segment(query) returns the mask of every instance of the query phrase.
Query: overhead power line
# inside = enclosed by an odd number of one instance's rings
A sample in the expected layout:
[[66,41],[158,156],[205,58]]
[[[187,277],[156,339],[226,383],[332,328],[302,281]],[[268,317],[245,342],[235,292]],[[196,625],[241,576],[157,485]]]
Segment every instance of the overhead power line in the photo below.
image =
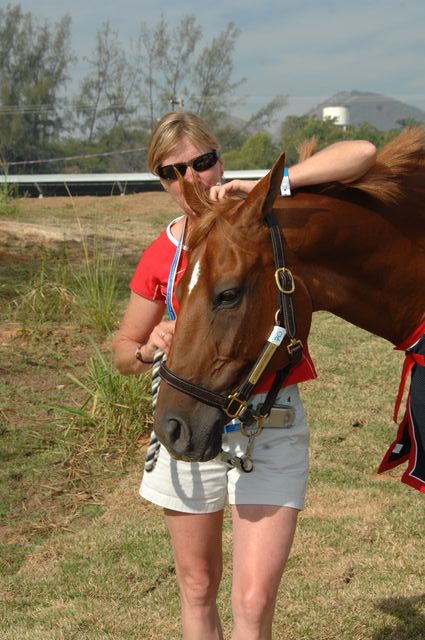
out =
[[46,113],[59,110],[60,109],[69,109],[81,111],[92,111],[96,110],[101,111],[117,109],[136,110],[137,106],[129,107],[128,105],[120,103],[115,103],[104,105],[88,105],[76,103],[72,103],[68,105],[50,105],[46,104],[36,105],[10,105],[0,106],[0,115],[10,115],[22,113],[23,114],[35,114]]
[[[0,106],[0,116],[20,114],[27,115],[34,115],[43,114],[60,110],[69,110],[83,112],[97,111],[105,113],[107,111],[117,110],[136,111],[140,108],[140,104],[130,106],[124,103],[100,104],[85,104],[73,102],[68,104],[60,104],[8,105]],[[424,100],[425,94],[411,95],[399,95],[395,98],[377,94],[365,95],[348,96],[349,100],[348,103],[362,103],[366,104],[378,100],[383,103],[386,102],[391,103],[395,100],[412,101]],[[258,95],[245,95],[241,96],[237,95],[232,97],[245,103],[264,102],[272,100],[276,96]],[[327,100],[324,96],[307,96],[287,95],[288,105],[292,101],[299,100],[321,103]],[[153,105],[160,105],[167,102],[172,104],[172,108],[178,107],[183,109],[184,103],[183,97],[178,99],[172,97],[168,98],[158,99],[153,101]],[[187,100],[195,100],[215,99],[221,97],[212,95],[210,96],[189,96]],[[344,98],[340,99],[344,104]]]
[[3,163],[7,166],[29,165],[60,162],[81,159],[85,159],[97,157],[103,157],[115,155],[129,154],[148,150],[145,146],[140,148],[130,149],[96,153],[62,157],[58,158],[43,159],[33,160],[28,160],[8,162]]

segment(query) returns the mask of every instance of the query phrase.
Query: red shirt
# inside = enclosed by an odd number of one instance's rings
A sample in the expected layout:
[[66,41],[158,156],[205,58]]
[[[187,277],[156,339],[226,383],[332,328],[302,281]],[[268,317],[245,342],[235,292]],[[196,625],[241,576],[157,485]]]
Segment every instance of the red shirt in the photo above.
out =
[[[168,226],[146,249],[143,253],[134,273],[130,285],[130,289],[141,296],[150,300],[162,300],[165,305],[168,280],[170,270],[178,244],[177,240],[171,235],[171,228],[176,219],[171,222]],[[181,279],[185,271],[187,264],[187,253],[184,247],[181,253],[180,261],[177,270],[175,284]],[[174,293],[175,289],[174,286],[173,297],[173,306],[177,313],[178,310],[178,303]]]
[[[176,220],[173,220],[168,226],[146,249],[143,253],[130,282],[130,289],[142,297],[152,300],[162,300],[165,305],[169,271],[179,242],[171,235],[171,227]],[[309,354],[307,345],[305,345],[300,363],[291,371],[285,381],[285,386],[306,381],[317,377],[314,365]],[[176,275],[176,284],[182,277],[187,265],[187,252],[183,247]],[[255,389],[256,393],[266,392],[270,387],[274,378],[274,374],[270,374]],[[173,302],[174,308],[178,313],[178,303],[173,291]]]

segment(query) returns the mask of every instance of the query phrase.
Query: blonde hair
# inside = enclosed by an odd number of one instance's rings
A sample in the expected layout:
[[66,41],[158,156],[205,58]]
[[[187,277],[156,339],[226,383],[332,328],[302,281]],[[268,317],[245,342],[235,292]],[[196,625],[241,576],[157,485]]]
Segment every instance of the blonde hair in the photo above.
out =
[[157,173],[157,167],[161,165],[162,160],[169,154],[181,143],[184,138],[188,139],[195,146],[218,150],[219,144],[215,136],[210,130],[203,120],[194,114],[178,112],[170,112],[161,118],[157,124],[151,136],[149,145],[147,161],[149,170],[153,173]]

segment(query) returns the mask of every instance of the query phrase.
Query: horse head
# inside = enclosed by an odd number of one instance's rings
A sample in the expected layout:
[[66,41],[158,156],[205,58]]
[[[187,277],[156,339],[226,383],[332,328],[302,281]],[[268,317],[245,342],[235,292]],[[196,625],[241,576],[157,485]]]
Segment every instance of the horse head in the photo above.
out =
[[[228,397],[237,389],[256,361],[276,323],[277,299],[276,270],[270,234],[263,218],[272,211],[275,199],[279,195],[284,165],[283,154],[276,162],[270,172],[259,182],[245,200],[228,199],[224,202],[210,204],[193,185],[182,181],[185,198],[197,216],[191,227],[188,240],[189,250],[188,266],[177,290],[180,308],[171,349],[166,364],[175,377],[213,393]],[[216,456],[220,451],[223,426],[229,421],[229,415],[219,408],[185,393],[181,388],[175,388],[163,380],[160,386],[154,421],[154,429],[159,439],[174,458],[195,461],[206,461]],[[303,284],[294,274],[295,290],[291,296],[297,328],[297,339],[304,342],[310,329],[312,310],[309,294]],[[286,366],[290,359],[286,337],[274,354],[264,370],[264,376]]]

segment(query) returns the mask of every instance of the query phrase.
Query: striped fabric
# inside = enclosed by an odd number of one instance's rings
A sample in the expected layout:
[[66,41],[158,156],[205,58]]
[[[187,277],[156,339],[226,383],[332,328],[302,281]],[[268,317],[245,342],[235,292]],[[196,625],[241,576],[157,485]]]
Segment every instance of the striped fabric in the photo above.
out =
[[425,330],[421,337],[417,339],[417,331],[415,337],[416,341],[411,346],[406,348],[406,342],[395,348],[405,350],[406,356],[403,368],[399,390],[394,413],[394,419],[397,423],[398,412],[407,378],[410,373],[410,386],[406,404],[406,411],[399,425],[396,439],[392,443],[378,469],[379,474],[405,462],[409,463],[401,479],[405,483],[420,491],[425,493]]

